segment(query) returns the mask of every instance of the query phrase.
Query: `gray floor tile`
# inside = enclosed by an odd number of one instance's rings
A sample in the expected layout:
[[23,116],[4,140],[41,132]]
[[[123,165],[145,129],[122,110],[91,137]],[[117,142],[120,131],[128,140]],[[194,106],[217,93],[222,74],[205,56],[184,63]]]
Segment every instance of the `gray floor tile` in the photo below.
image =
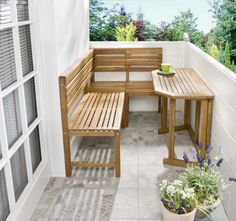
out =
[[[176,178],[179,172],[179,168],[164,167],[162,163],[164,157],[168,156],[167,144],[168,134],[158,135],[157,130],[160,126],[160,114],[153,112],[138,112],[129,114],[129,128],[122,129],[121,134],[121,178],[115,178],[114,168],[81,168],[73,170],[73,176],[69,178],[52,178],[47,186],[43,195],[30,221],[126,221],[135,221],[140,220],[147,221],[161,221],[160,202],[156,181],[159,182],[163,179],[172,179]],[[114,143],[113,139],[104,137],[83,137],[78,153],[76,155],[75,160],[81,160],[103,162],[114,161]],[[192,145],[187,132],[178,132],[176,139],[176,155],[181,158],[184,150],[191,156]],[[181,113],[177,113],[177,123],[182,121]]]
[[162,217],[160,203],[159,189],[139,189],[139,218],[142,219],[161,219]]
[[112,216],[113,220],[114,218],[123,219],[121,218],[128,219],[138,219],[138,189],[118,189],[117,194],[116,193],[113,209],[111,218]]

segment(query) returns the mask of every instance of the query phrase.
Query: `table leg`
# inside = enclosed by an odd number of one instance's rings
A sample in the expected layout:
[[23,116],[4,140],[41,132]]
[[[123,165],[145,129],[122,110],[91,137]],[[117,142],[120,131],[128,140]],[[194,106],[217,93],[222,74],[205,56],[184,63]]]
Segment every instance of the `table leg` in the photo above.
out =
[[170,99],[170,114],[169,118],[170,116],[169,127],[169,148],[168,146],[169,154],[169,160],[174,160],[174,153],[175,137],[175,126],[176,110],[176,100],[174,99]]
[[198,144],[199,142],[199,129],[200,117],[200,113],[201,103],[200,101],[196,101],[196,105],[195,116],[195,122],[194,137],[194,142]]
[[159,95],[158,98],[158,113],[161,113],[161,106],[162,100],[162,96]]
[[208,100],[202,100],[201,103],[201,157],[204,158],[205,156],[205,148],[207,144],[207,132],[208,116]]
[[206,141],[207,143],[205,144],[210,145],[211,141],[211,132],[212,122],[212,118],[213,100],[208,100],[208,111],[207,122],[208,120],[207,125],[207,136]]
[[190,125],[190,121],[191,107],[191,100],[185,100],[184,103],[184,123],[185,127],[189,126]]
[[161,126],[162,128],[166,128],[167,126],[167,99],[166,97],[162,97],[161,113]]

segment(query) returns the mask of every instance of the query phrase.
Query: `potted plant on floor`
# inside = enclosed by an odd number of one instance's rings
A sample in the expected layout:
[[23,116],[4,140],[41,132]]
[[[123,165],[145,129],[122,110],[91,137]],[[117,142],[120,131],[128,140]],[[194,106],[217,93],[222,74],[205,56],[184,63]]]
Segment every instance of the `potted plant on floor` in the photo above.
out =
[[164,221],[193,221],[196,213],[197,202],[195,198],[194,188],[189,188],[188,185],[183,182],[179,180],[175,180],[174,182],[168,182],[167,180],[163,180],[161,184],[160,183],[161,202],[163,214],[163,217]]
[[198,209],[196,216],[198,218],[203,218],[207,216],[214,210],[218,207],[221,202],[223,195],[223,190],[227,187],[224,182],[222,175],[219,170],[219,168],[224,159],[216,157],[213,162],[210,157],[210,152],[213,147],[206,147],[206,154],[205,159],[200,157],[200,149],[196,156],[197,160],[197,164],[189,163],[188,157],[185,152],[183,157],[187,165],[187,169],[185,171],[180,177],[183,183],[194,189],[195,196],[199,204]]

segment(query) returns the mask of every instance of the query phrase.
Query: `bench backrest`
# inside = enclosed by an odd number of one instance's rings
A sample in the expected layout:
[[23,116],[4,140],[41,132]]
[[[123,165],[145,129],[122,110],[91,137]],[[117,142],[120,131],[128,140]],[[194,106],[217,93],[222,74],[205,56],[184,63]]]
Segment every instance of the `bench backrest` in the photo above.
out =
[[75,104],[76,103],[79,96],[88,84],[93,74],[93,50],[89,50],[89,52],[73,67],[67,72],[59,77],[60,91],[61,102],[64,108],[65,108],[68,113]]
[[162,61],[162,48],[95,48],[94,51],[94,72],[126,72],[126,81],[129,81],[129,72],[149,72],[158,68],[160,68]]

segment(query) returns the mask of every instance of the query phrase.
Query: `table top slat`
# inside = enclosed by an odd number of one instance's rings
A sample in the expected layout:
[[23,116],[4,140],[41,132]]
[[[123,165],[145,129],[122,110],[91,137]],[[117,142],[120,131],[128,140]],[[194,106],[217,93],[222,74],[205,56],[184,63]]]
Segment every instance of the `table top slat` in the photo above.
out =
[[194,70],[190,68],[179,68],[181,69],[176,69],[176,74],[173,76],[167,76],[159,75],[156,71],[152,71],[153,82],[154,86],[155,93],[169,97],[181,99],[213,99],[214,95],[204,82]]

